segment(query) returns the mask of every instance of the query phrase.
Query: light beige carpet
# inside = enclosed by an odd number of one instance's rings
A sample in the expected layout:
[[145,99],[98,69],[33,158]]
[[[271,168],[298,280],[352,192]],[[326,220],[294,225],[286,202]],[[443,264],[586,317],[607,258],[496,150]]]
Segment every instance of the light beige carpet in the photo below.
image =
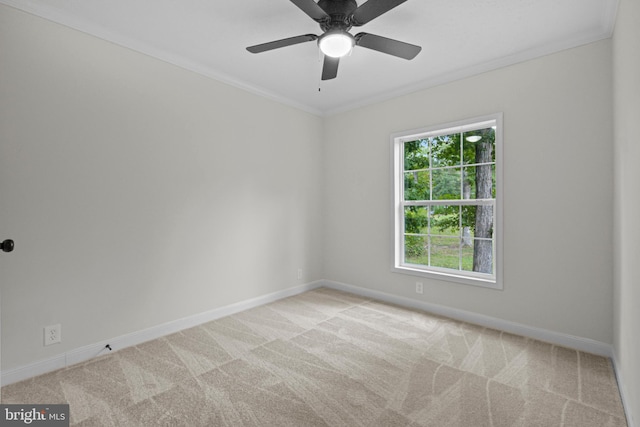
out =
[[119,351],[91,361],[2,388],[3,403],[70,403],[72,425],[87,426],[390,426],[476,427],[487,426],[626,427],[617,385],[608,359],[324,288],[322,288],[217,320],[179,333]]

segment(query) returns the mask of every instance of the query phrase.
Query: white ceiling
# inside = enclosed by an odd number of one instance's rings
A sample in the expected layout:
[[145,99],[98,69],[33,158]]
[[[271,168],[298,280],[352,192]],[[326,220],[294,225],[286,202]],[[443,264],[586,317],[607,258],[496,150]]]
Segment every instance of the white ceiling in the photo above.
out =
[[410,0],[363,26],[352,29],[351,34],[364,31],[422,46],[422,51],[414,60],[409,61],[359,47],[341,61],[336,79],[320,82],[322,63],[315,41],[258,54],[246,52],[247,46],[308,33],[321,34],[319,25],[288,0],[0,0],[0,2],[130,48],[177,65],[320,115],[332,114],[369,103],[605,38],[612,34],[618,0]]

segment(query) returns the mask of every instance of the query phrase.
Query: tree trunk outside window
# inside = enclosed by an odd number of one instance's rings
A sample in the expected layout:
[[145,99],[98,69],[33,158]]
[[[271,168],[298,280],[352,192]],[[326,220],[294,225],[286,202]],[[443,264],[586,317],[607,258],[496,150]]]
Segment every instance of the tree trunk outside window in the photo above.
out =
[[[478,205],[476,208],[474,254],[473,259],[473,271],[491,274],[493,272],[492,247],[492,240],[484,240],[482,238],[491,239],[493,231],[493,207],[490,205]],[[481,199],[487,199],[492,198],[492,168],[491,164],[481,165],[476,167],[476,198]],[[479,163],[491,163],[493,147],[491,139],[484,135],[482,139],[476,143],[476,162]]]

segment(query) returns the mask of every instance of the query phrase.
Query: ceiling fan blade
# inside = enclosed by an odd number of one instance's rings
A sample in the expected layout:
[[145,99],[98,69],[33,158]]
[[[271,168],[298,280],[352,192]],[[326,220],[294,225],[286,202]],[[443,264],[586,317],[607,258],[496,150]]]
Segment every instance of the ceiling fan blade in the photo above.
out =
[[360,46],[409,60],[413,59],[421,51],[421,47],[419,46],[380,36],[362,32],[355,35],[356,45]]
[[406,1],[407,0],[368,0],[354,11],[352,15],[352,22],[354,26],[360,26],[365,24],[385,13]]
[[329,15],[313,0],[291,0],[292,4],[293,3],[315,21],[321,21],[330,20]]
[[259,53],[271,50],[293,45],[305,42],[316,40],[318,37],[312,34],[307,34],[283,39],[261,44],[252,46],[246,48],[249,52],[254,53]]
[[337,74],[339,62],[339,58],[334,58],[324,54],[324,60],[321,80],[329,80],[335,78]]

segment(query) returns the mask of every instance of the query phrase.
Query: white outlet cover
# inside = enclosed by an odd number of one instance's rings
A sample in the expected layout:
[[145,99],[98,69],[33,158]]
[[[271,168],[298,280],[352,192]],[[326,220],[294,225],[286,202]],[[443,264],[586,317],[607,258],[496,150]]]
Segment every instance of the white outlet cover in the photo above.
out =
[[61,341],[61,327],[60,323],[55,325],[49,325],[44,328],[44,345],[46,346],[62,342]]

